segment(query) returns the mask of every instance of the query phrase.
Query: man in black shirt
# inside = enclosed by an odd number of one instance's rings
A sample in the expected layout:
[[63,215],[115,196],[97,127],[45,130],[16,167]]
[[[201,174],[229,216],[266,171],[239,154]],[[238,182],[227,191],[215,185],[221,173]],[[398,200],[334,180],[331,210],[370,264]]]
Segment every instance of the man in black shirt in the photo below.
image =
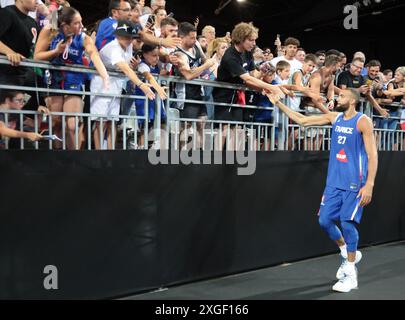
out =
[[366,94],[370,88],[366,85],[364,79],[361,75],[361,71],[364,67],[364,61],[359,58],[355,58],[350,65],[350,69],[341,73],[338,80],[338,87],[341,89],[354,88],[358,90],[362,94]]
[[[241,23],[236,25],[232,33],[232,41],[233,45],[226,51],[221,61],[218,71],[217,81],[248,86],[260,92],[264,90],[270,93],[283,95],[280,89],[276,86],[271,85],[255,78],[253,73],[255,69],[252,51],[255,47],[258,36],[258,29],[251,24],[245,23]],[[213,95],[215,102],[220,103],[236,104],[245,105],[245,100],[244,91],[238,90],[219,88],[214,88]],[[233,108],[221,106],[215,107],[215,120],[230,121],[243,121],[243,110],[240,108]],[[223,125],[223,141],[219,141],[220,149],[223,147],[228,130],[228,125]],[[231,133],[229,149],[233,150],[235,147],[233,138],[235,138],[234,128]]]
[[0,54],[7,56],[7,59],[11,62],[12,66],[0,64],[0,84],[16,85],[23,86],[35,86],[35,74],[31,68],[19,67],[20,62],[25,58],[31,58],[39,31],[38,25],[35,20],[28,16],[28,11],[35,11],[36,5],[36,0],[17,0],[15,6],[9,6],[0,10]]
[[364,67],[364,60],[361,58],[354,58],[350,65],[350,69],[340,74],[338,81],[338,85],[340,89],[353,88],[359,91],[362,95],[362,97],[366,98],[371,104],[374,109],[381,115],[385,117],[388,116],[387,111],[381,107],[373,96],[371,91],[372,87],[372,83],[366,83],[366,79],[362,76],[361,77],[361,72]]

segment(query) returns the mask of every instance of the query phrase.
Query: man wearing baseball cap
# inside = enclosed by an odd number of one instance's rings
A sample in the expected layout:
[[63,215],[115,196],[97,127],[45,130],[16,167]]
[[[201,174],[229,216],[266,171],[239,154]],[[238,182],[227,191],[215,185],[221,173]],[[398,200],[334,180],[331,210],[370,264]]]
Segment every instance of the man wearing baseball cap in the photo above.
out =
[[[147,98],[154,100],[155,96],[149,85],[141,81],[136,74],[130,67],[130,62],[133,57],[133,39],[139,37],[138,31],[135,25],[131,22],[127,20],[119,20],[115,32],[115,39],[103,47],[100,52],[100,56],[107,69],[117,71],[121,71],[137,86],[142,90]],[[107,93],[104,89],[102,79],[96,75],[91,82],[91,92],[95,94],[91,99],[91,114],[112,117],[119,115],[120,107],[120,98],[114,97],[106,97],[98,96],[96,94],[105,93],[121,95],[123,89],[126,85],[125,77],[110,77],[110,87]],[[95,149],[101,149],[103,142],[105,132],[100,132],[100,122],[97,122],[94,134]],[[108,130],[108,149],[112,149],[112,120],[103,123],[103,131]],[[100,119],[96,115],[93,120]]]

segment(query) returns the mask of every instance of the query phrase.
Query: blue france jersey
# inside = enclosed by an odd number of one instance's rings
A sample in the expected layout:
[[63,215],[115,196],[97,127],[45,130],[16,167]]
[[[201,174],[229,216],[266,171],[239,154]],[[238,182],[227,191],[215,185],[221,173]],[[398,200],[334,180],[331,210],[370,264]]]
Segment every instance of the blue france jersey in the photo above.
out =
[[357,192],[366,183],[368,168],[368,159],[363,139],[362,133],[358,130],[357,125],[359,120],[364,114],[358,113],[351,120],[345,120],[342,112],[337,117],[332,129],[330,157],[329,164],[327,182],[327,186],[349,191]]
[[[84,32],[74,36],[71,44],[69,45],[67,59],[64,58],[62,54],[52,59],[51,62],[52,64],[61,65],[73,65],[71,64],[83,65],[83,58],[85,50],[84,45],[85,36]],[[85,77],[84,73],[77,72],[63,71],[59,71],[53,70],[51,72],[56,80],[58,77],[66,84],[77,84],[79,87],[83,82]],[[66,38],[63,32],[60,32],[51,42],[50,46],[50,50],[54,50],[59,42],[66,39]]]
[[[52,63],[59,64],[74,64],[83,65],[83,56],[85,51],[84,44],[85,36],[84,32],[74,36],[72,42],[68,47],[68,54],[67,59],[64,59],[62,54],[52,59]],[[50,50],[54,50],[59,42],[66,40],[65,35],[61,32],[55,36],[51,42],[50,46]]]
[[115,39],[115,31],[118,25],[117,20],[114,19],[110,17],[107,18],[101,21],[96,34],[96,38],[95,42],[96,46],[99,51],[107,44],[109,43]]

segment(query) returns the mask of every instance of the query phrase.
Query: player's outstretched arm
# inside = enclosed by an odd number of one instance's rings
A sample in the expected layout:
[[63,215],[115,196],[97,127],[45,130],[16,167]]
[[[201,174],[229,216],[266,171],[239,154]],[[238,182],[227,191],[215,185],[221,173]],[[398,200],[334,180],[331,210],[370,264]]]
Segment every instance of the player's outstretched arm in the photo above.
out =
[[377,173],[378,165],[378,155],[376,143],[373,130],[373,125],[371,119],[365,116],[363,116],[358,123],[358,129],[362,133],[366,151],[368,158],[368,173],[367,180],[365,185],[359,192],[358,197],[361,197],[360,203],[359,205],[363,207],[368,205],[371,202],[374,185],[375,178]]
[[325,125],[333,123],[334,119],[337,117],[338,113],[332,112],[325,114],[314,116],[305,116],[299,113],[292,110],[285,105],[280,101],[280,97],[275,95],[267,94],[270,101],[282,111],[292,120],[302,126],[314,126]]

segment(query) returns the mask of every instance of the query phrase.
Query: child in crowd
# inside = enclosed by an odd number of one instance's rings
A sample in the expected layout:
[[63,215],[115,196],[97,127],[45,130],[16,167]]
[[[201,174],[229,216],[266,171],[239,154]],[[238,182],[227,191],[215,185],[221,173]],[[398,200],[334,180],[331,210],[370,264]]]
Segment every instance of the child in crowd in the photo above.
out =
[[[159,47],[143,44],[141,52],[141,62],[138,66],[137,71],[147,80],[157,93],[161,99],[165,100],[167,96],[165,89],[160,86],[153,75],[159,75],[161,71],[159,67]],[[148,115],[147,117],[149,128],[153,127],[153,123],[155,119],[158,108],[160,107],[161,120],[166,118],[166,112],[163,103],[160,101],[156,102],[156,100],[148,100]],[[146,116],[145,112],[146,110],[145,99],[135,99],[135,103],[137,116]],[[145,142],[144,130],[141,130],[138,145],[143,146]],[[135,91],[135,95],[144,96],[144,93],[137,89]],[[140,120],[139,123],[142,129],[145,124],[145,120]],[[156,141],[153,147],[159,148],[161,142]]]

